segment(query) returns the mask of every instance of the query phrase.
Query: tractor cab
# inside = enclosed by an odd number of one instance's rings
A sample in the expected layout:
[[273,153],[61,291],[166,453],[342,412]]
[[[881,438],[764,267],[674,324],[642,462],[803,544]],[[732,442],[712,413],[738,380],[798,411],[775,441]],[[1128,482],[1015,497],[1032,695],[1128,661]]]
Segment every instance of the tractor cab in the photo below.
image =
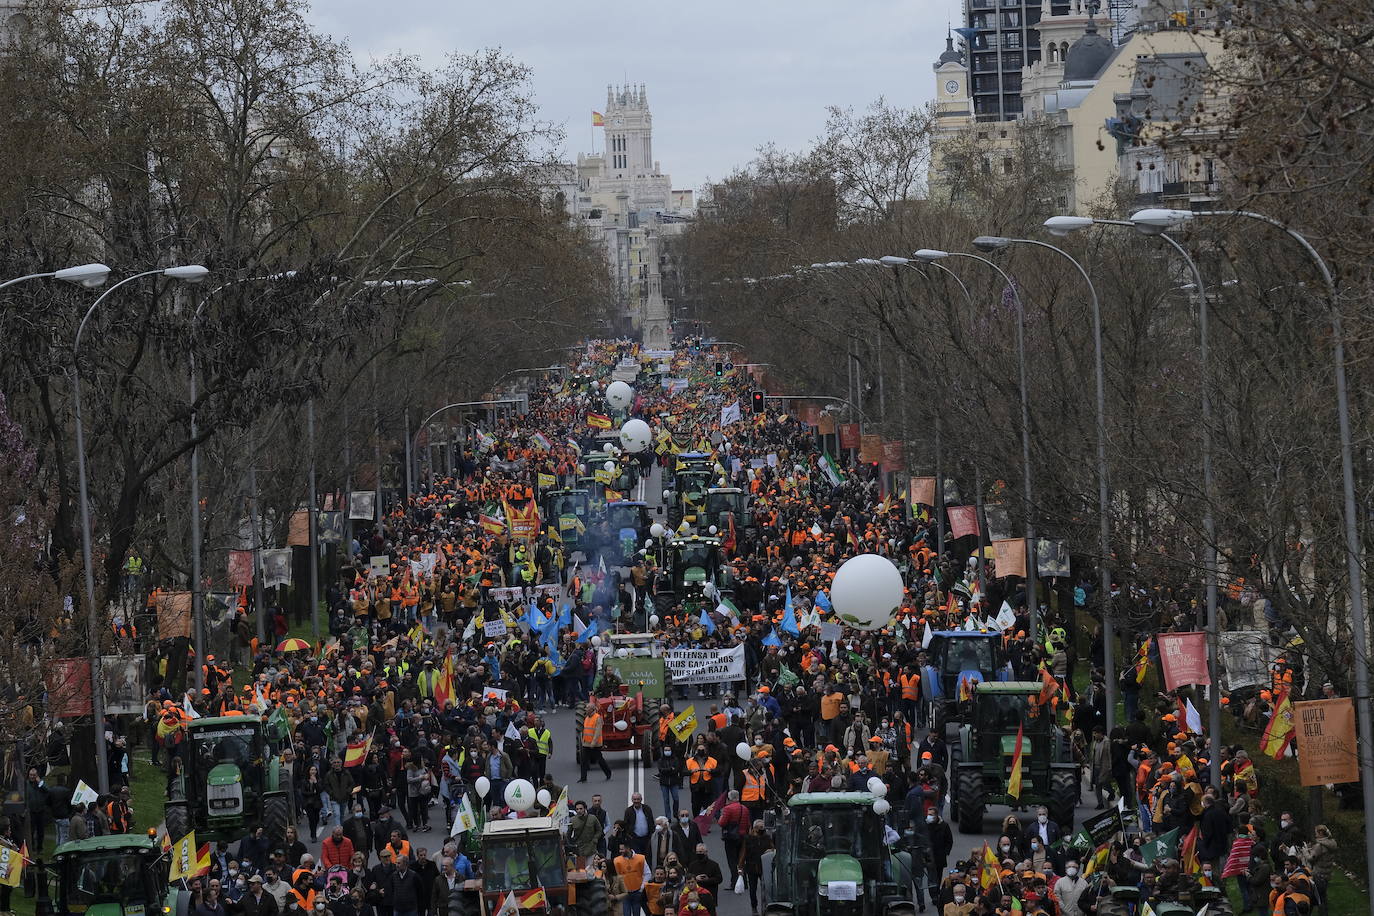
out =
[[705,499],[704,516],[704,524],[709,526],[714,525],[722,532],[726,531],[729,523],[729,518],[733,518],[736,526],[741,529],[753,527],[752,512],[749,507],[747,494],[740,488],[731,488],[715,487],[707,490]]
[[729,584],[731,575],[730,568],[722,559],[720,538],[692,535],[670,539],[667,550],[673,589],[680,599],[702,597],[707,583],[713,583],[717,589],[724,591]]
[[608,503],[606,509],[607,528],[611,536],[618,541],[621,556],[627,560],[635,553],[648,536],[652,522],[649,508],[645,502],[621,500]]
[[556,528],[565,546],[570,549],[578,548],[589,524],[590,505],[589,492],[584,489],[559,489],[547,491],[543,497],[542,513],[548,524]]
[[499,911],[510,896],[521,912],[549,913],[560,910],[572,916],[604,916],[607,906],[605,885],[602,880],[583,870],[568,870],[569,861],[563,840],[563,830],[554,818],[545,816],[486,821],[481,834],[482,876],[465,882],[449,895],[450,916],[488,916]]
[[909,853],[895,851],[884,843],[884,819],[873,807],[878,798],[866,792],[799,793],[790,798],[778,824],[775,849],[766,868],[765,916],[841,914],[848,916],[875,916],[916,912],[910,900],[911,864]]
[[288,782],[283,777],[279,760],[269,742],[260,719],[243,715],[197,718],[186,725],[187,744],[182,771],[173,781],[165,814],[168,835],[179,838],[193,829],[202,840],[237,839],[260,823],[274,840],[283,837],[286,826],[294,820]]
[[927,647],[928,665],[922,672],[922,684],[927,700],[932,704],[936,727],[947,731],[946,739],[953,741],[952,724],[966,720],[966,705],[971,698],[973,686],[979,683],[1007,681],[1013,675],[1000,632],[956,631],[936,631]]
[[90,916],[153,916],[158,913],[184,916],[187,907],[178,905],[182,892],[168,887],[168,864],[157,844],[145,834],[123,834],[88,838],[63,844],[55,850],[52,861],[43,868],[48,880],[36,882],[39,894],[34,910],[40,916],[65,916],[70,913]]

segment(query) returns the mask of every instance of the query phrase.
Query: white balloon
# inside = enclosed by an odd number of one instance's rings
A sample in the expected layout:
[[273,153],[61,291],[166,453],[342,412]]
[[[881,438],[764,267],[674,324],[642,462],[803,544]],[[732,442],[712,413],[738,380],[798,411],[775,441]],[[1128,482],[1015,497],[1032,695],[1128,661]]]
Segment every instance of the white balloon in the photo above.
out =
[[537,791],[536,797],[539,804],[547,808],[551,806],[552,802],[552,796],[548,789],[542,788]]
[[608,472],[614,472],[617,468],[617,464],[613,461],[607,460],[603,465],[603,469]]
[[624,720],[617,720],[614,724],[615,729],[619,731],[626,731],[628,728],[628,723]]
[[714,535],[718,533],[718,529],[716,525],[711,525],[708,530],[709,534]]
[[590,640],[591,644],[595,647],[600,647],[601,643],[602,643],[600,635],[594,635]]
[[485,776],[479,776],[474,783],[474,787],[480,797],[485,799],[490,790],[491,786],[490,780]]
[[536,798],[535,788],[529,780],[523,779],[514,779],[506,787],[504,793],[505,801],[508,807],[515,811],[520,812],[528,811],[535,804]]
[[622,647],[617,650],[616,654],[618,658],[627,658],[630,653],[628,648]]
[[880,816],[886,815],[891,809],[891,804],[884,798],[879,798],[874,801],[872,806],[874,813]]
[[654,538],[661,538],[665,535],[666,530],[662,524],[658,522],[655,522],[651,525],[650,532]]
[[619,410],[628,407],[634,399],[634,389],[626,382],[617,380],[611,383],[605,390],[605,400],[611,408]]
[[878,777],[874,776],[869,778],[867,782],[867,788],[870,794],[878,798],[882,798],[886,796],[888,789],[884,782]]
[[639,453],[648,448],[652,440],[652,435],[649,425],[638,418],[627,420],[620,430],[619,437],[621,445],[628,453]]
[[859,630],[874,631],[886,626],[900,607],[904,596],[904,588],[900,572],[890,560],[877,554],[861,554],[850,559],[841,566],[834,577],[831,594],[831,601],[836,613],[844,623]]
[[751,760],[752,752],[750,746],[744,742],[740,742],[735,749],[737,755],[741,760],[746,761]]
[[822,530],[818,523],[816,523],[811,527],[810,532],[813,537],[818,537],[822,534]]
[[655,627],[659,625],[660,621],[660,617],[656,614],[650,616],[649,621],[650,625]]

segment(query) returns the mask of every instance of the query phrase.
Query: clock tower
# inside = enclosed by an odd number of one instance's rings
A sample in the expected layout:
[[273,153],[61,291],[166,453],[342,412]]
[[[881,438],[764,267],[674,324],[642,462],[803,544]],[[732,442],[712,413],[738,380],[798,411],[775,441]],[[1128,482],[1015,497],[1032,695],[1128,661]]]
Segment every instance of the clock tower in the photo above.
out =
[[952,35],[947,35],[947,47],[933,66],[936,81],[935,108],[938,130],[944,131],[956,129],[967,125],[971,120],[971,109],[968,67],[962,52],[955,50]]

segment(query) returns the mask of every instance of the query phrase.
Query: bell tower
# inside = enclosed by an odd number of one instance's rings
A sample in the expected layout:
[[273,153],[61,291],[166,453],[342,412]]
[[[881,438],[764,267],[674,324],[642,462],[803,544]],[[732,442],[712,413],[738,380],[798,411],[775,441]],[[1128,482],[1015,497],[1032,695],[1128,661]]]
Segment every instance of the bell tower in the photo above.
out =
[[631,177],[656,174],[652,145],[652,117],[650,113],[645,84],[627,85],[618,87],[608,86],[605,119],[605,140],[606,172],[609,177]]

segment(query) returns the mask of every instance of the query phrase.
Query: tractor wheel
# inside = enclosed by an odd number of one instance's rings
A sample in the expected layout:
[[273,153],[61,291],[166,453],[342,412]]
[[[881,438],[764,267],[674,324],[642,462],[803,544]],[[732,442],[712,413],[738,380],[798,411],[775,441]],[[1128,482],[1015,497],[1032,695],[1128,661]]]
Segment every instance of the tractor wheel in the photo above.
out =
[[185,803],[168,803],[165,808],[165,822],[167,835],[172,841],[176,842],[190,832],[191,827],[188,809]]
[[604,880],[598,879],[592,879],[585,883],[577,885],[577,899],[575,916],[605,916],[608,912],[608,900],[606,886]]
[[1100,899],[1097,906],[1097,916],[1130,916],[1131,911],[1129,903],[1108,896]]
[[646,762],[657,759],[661,750],[658,740],[658,730],[660,717],[659,702],[641,695],[642,708],[640,714],[641,722],[645,728],[642,738],[642,751]]
[[1074,771],[1054,770],[1051,775],[1049,810],[1050,817],[1057,822],[1063,835],[1067,836],[1072,832],[1075,808],[1078,796],[1077,776]]
[[960,833],[967,834],[982,834],[985,806],[981,773],[976,765],[961,767],[957,774],[957,786],[956,790],[957,806],[956,811]]
[[460,887],[450,893],[448,913],[452,916],[480,916],[481,910],[480,894]]
[[273,843],[280,843],[284,841],[285,830],[292,824],[289,801],[287,797],[283,795],[268,796],[263,800],[262,823],[267,837],[271,839]]

